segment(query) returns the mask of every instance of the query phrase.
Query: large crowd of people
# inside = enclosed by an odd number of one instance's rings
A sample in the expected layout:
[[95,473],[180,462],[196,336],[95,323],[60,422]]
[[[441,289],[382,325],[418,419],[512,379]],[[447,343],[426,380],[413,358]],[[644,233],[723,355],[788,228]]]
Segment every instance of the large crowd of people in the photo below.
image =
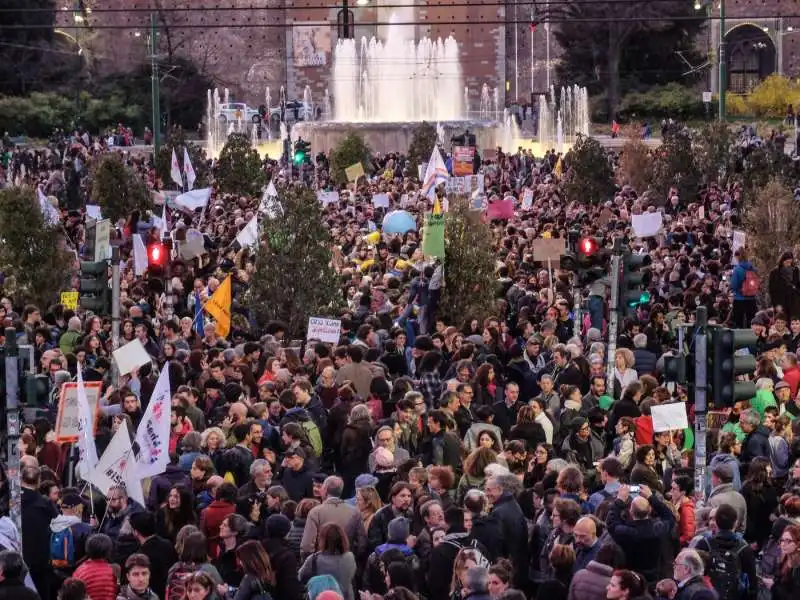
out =
[[[351,198],[326,206],[342,301],[340,340],[334,344],[311,340],[298,348],[282,322],[257,331],[241,303],[254,269],[253,254],[233,240],[258,210],[260,198],[214,195],[204,216],[172,212],[170,229],[198,227],[206,236],[204,257],[172,262],[174,306],[134,273],[131,234],[158,240],[158,220],[140,213],[117,225],[112,240],[123,250],[121,342],[140,339],[152,361],[114,381],[110,319],[83,311],[0,300],[0,321],[17,328],[20,343],[35,345],[36,369],[51,378],[51,415],[58,411],[59,387],[77,377],[102,383],[102,409],[95,438],[99,455],[119,427],[138,428],[161,370],[169,369],[172,391],[170,465],[147,484],[144,505],[130,498],[123,484],[92,495],[72,475],[70,446],[55,442],[52,417],[25,424],[21,440],[22,532],[0,517],[0,599],[83,600],[600,600],[784,600],[800,598],[800,446],[794,438],[800,413],[800,270],[789,252],[762,278],[767,295],[763,301],[749,292],[755,272],[746,245],[733,243],[741,212],[739,188],[712,184],[693,198],[654,198],[625,186],[598,206],[567,200],[558,173],[569,168],[554,151],[541,158],[522,150],[478,163],[489,201],[513,197],[514,217],[489,223],[496,260],[495,312],[446,323],[438,316],[443,266],[423,256],[417,231],[395,236],[381,231],[381,210],[372,206],[373,193],[386,193],[421,220],[430,204],[416,199],[421,184],[400,153],[375,158]],[[701,490],[694,482],[694,401],[686,388],[664,383],[664,357],[676,351],[680,328],[692,324],[697,306],[707,306],[710,322],[749,328],[758,335],[755,397],[725,411],[721,425],[708,430],[709,478]],[[652,257],[649,300],[623,321],[615,343],[613,379],[607,380],[609,285],[603,278],[580,290],[585,308],[576,323],[571,273],[535,261],[531,248],[536,238],[565,237],[570,228]],[[0,183],[37,185],[61,210],[65,238],[79,254],[85,244],[85,174],[96,155],[110,151],[104,140],[77,133],[45,149],[10,149],[0,173]],[[220,338],[209,320],[198,327],[194,305],[206,302],[229,274],[233,281],[233,327],[227,339]],[[689,429],[654,432],[652,408],[672,402],[686,404]],[[630,216],[658,210],[663,213],[664,227],[655,237],[635,238]],[[299,175],[281,162],[266,160],[264,167],[279,188]],[[159,184],[147,157],[125,156],[157,190]],[[326,164],[320,161],[312,185],[331,190]],[[534,192],[530,208],[521,208],[525,188]]]

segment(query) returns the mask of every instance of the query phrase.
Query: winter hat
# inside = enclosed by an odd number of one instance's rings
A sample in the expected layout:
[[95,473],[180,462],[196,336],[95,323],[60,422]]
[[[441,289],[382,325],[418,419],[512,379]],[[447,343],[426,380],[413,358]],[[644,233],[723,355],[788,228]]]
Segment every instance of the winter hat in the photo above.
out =
[[394,457],[392,452],[386,448],[382,447],[377,447],[373,453],[375,463],[378,468],[382,468],[386,469],[394,467]]
[[320,575],[311,578],[307,584],[307,588],[309,600],[343,600],[340,586],[334,577],[330,575]]
[[405,543],[410,533],[410,520],[404,517],[396,517],[389,522],[388,529],[388,542]]
[[355,478],[355,488],[358,489],[374,486],[380,481],[373,475],[368,473],[364,473]]
[[291,528],[291,523],[287,517],[281,514],[275,514],[268,517],[265,523],[267,537],[277,539],[282,539],[287,536]]

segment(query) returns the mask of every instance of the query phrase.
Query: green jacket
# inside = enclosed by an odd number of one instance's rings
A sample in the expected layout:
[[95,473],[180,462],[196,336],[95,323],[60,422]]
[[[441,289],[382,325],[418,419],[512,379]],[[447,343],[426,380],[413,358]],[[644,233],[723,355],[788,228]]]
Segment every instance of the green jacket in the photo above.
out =
[[59,338],[59,349],[65,354],[74,354],[76,348],[82,335],[82,333],[78,331],[68,330]]

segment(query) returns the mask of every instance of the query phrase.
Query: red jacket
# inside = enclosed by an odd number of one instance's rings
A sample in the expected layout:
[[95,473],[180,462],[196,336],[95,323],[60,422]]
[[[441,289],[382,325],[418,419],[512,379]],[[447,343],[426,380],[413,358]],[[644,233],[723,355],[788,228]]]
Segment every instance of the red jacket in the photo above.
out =
[[200,527],[201,532],[206,536],[208,544],[208,552],[211,559],[216,559],[219,553],[219,532],[220,526],[225,517],[235,512],[236,508],[235,504],[229,502],[214,500],[210,505],[201,512]]
[[685,547],[689,543],[696,533],[696,526],[695,503],[693,499],[689,498],[686,502],[682,502],[678,509],[679,515],[679,521],[678,525],[681,547]]
[[790,385],[791,393],[791,398],[795,398],[798,392],[798,388],[800,387],[800,367],[793,367],[784,369],[783,374],[783,381],[785,381]]
[[77,568],[72,577],[83,581],[86,586],[88,596],[93,600],[116,600],[118,591],[117,579],[111,564],[104,560],[99,560],[91,559],[86,561]]

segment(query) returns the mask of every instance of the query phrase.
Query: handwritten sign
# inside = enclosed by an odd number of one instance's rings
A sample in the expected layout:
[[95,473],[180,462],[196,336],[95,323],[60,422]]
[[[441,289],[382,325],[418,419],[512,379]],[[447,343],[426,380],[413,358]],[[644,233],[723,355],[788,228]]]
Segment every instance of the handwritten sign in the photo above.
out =
[[60,297],[60,302],[64,307],[65,309],[78,310],[79,292],[75,291],[68,291],[66,292],[61,292]]
[[529,189],[525,189],[523,193],[522,200],[522,208],[526,210],[531,208],[533,201],[533,190]]
[[681,430],[688,428],[688,420],[686,410],[686,404],[681,402],[651,406],[651,412],[653,423],[653,431],[656,433],[664,431]]
[[[79,432],[78,421],[77,382],[68,382],[62,385],[59,402],[55,433],[57,443],[77,441]],[[97,429],[102,383],[100,382],[85,382],[85,388],[87,397],[94,419],[95,430]]]
[[338,344],[341,334],[341,321],[336,319],[330,319],[318,317],[309,317],[306,340],[310,340],[315,339],[325,343]]
[[746,235],[744,231],[735,230],[733,233],[733,237],[731,249],[734,252],[740,248],[744,247],[746,242]]
[[318,193],[318,197],[323,205],[323,206],[327,206],[328,204],[337,203],[340,201],[340,196],[338,191],[322,191]]
[[356,182],[359,178],[365,175],[363,166],[360,162],[354,164],[350,166],[345,169],[345,173],[348,181]]
[[378,207],[389,208],[390,204],[390,200],[388,194],[384,193],[379,193],[372,196],[372,202],[373,206]]

